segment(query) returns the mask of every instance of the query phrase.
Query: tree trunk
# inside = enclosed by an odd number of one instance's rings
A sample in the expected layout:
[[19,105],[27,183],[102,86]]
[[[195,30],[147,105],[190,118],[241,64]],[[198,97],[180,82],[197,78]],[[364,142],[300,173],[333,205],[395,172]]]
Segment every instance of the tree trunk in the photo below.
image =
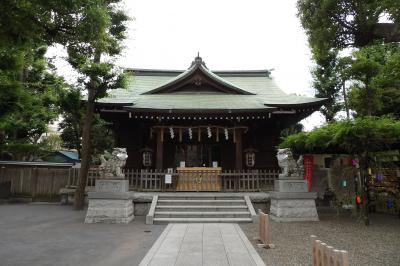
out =
[[342,88],[343,94],[344,102],[346,113],[347,120],[348,119],[350,119],[350,114],[348,104],[348,102],[346,90],[345,81],[343,80]]
[[354,33],[354,45],[357,47],[362,47],[366,46],[370,44],[376,40],[380,40],[386,43],[400,42],[400,27],[395,23],[377,23],[368,28],[363,31],[359,31]]
[[399,24],[393,23],[378,23],[374,26],[373,30],[373,34],[375,39],[383,39],[386,43],[393,42],[400,42],[400,26],[397,25]]
[[368,180],[369,172],[368,174],[369,163],[368,152],[365,156],[364,160],[364,164],[361,168],[361,172],[362,174],[361,179],[361,183],[362,203],[362,215],[365,225],[368,226],[369,224],[369,208],[368,189]]
[[83,124],[82,135],[81,165],[81,168],[79,174],[77,187],[75,192],[74,203],[74,207],[77,211],[83,209],[84,205],[84,200],[87,177],[91,159],[90,156],[91,143],[90,142],[91,129],[93,120],[94,108],[94,95],[95,93],[94,88],[90,87],[88,90],[88,98],[85,117]]
[[[88,97],[82,132],[81,168],[79,174],[77,187],[75,192],[74,203],[74,209],[79,210],[83,209],[84,205],[84,198],[88,172],[91,160],[90,156],[91,154],[91,131],[93,120],[95,100],[96,100],[96,91],[98,84],[96,76],[90,76],[90,82],[88,86]],[[93,63],[100,63],[101,53],[99,49],[97,49],[94,56]]]

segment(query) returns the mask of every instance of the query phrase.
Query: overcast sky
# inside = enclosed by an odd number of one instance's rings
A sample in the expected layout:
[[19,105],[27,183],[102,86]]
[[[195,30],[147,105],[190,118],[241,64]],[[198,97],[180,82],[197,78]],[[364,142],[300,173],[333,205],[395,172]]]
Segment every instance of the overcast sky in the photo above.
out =
[[[312,66],[311,53],[307,43],[307,38],[297,17],[296,0],[248,0],[244,1],[232,0],[124,0],[128,15],[135,19],[129,23],[128,38],[125,43],[126,49],[118,62],[122,67],[139,68],[176,69],[187,69],[198,52],[210,70],[230,70],[275,69],[272,73],[278,85],[287,93],[313,96],[314,92],[312,88],[310,70]],[[303,123],[308,131],[314,126],[320,124],[323,120],[319,114],[314,114]]]
[[[199,1],[187,0],[125,0],[126,9],[129,15],[134,18],[129,27],[129,35],[124,53],[119,62],[123,67],[169,69],[187,69],[198,51],[210,70],[274,69],[273,76],[278,84],[285,92],[313,96],[314,92],[312,88],[310,70],[312,66],[311,55],[306,36],[297,17],[296,0],[273,1],[269,0],[203,0]],[[322,122],[320,115],[314,115],[304,123],[307,129]]]

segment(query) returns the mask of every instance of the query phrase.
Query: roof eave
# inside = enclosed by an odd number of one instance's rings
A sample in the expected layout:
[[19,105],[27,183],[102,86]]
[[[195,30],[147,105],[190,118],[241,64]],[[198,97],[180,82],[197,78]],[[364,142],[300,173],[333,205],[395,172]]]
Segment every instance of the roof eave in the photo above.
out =
[[318,108],[326,103],[329,99],[325,98],[318,98],[317,100],[309,102],[297,103],[264,103],[264,105],[269,107],[286,108],[295,108],[314,107],[318,107]]
[[151,113],[184,114],[217,114],[221,113],[226,114],[251,113],[271,113],[278,108],[270,107],[259,109],[226,109],[222,108],[206,109],[183,109],[167,108],[163,109],[157,108],[137,108],[130,106],[124,106],[124,110],[131,112],[146,113]]

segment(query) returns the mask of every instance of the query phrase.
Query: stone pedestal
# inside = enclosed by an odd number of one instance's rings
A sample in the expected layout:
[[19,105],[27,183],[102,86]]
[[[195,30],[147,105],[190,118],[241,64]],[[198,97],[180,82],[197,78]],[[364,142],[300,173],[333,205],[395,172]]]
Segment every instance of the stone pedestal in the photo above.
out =
[[271,197],[270,216],[272,220],[280,222],[303,221],[319,221],[318,214],[316,209],[315,200],[317,196],[317,192],[308,192],[308,186],[307,181],[299,179],[298,177],[292,177],[289,179],[285,179],[282,177],[274,182],[274,190],[276,191],[271,192]]
[[85,223],[130,223],[134,218],[134,208],[131,195],[129,192],[129,180],[113,179],[98,179],[96,182],[96,192],[89,192],[88,195],[89,203],[85,221]]

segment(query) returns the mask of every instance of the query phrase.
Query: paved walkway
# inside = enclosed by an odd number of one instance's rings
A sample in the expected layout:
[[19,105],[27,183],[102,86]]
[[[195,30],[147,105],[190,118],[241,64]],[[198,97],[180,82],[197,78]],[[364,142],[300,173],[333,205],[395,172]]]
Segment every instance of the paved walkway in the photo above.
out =
[[222,266],[227,265],[248,266],[253,265],[266,266],[241,229],[238,224],[169,224],[167,227],[149,251],[139,266],[180,266],[203,265],[211,266],[214,265]]

